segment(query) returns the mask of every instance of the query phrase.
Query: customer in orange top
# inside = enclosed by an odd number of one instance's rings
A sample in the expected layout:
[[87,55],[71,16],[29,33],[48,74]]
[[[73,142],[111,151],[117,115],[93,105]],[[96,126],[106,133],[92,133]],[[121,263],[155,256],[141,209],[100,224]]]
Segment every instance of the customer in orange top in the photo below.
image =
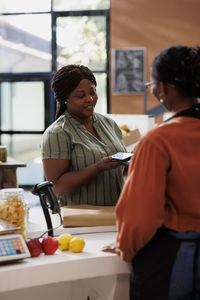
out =
[[116,246],[107,246],[104,250],[120,254],[124,260],[131,263],[130,300],[180,300],[200,299],[200,163],[200,106],[197,99],[200,95],[200,47],[174,46],[162,50],[154,59],[151,69],[151,79],[147,84],[156,98],[173,114],[171,118],[151,130],[141,139],[136,148],[129,167],[128,176],[116,207],[116,215],[118,230]]

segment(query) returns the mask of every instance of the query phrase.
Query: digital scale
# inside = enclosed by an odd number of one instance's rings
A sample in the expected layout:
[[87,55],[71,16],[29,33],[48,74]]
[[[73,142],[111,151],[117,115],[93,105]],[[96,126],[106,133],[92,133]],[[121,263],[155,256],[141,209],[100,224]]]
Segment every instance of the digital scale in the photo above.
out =
[[[20,228],[15,226],[7,221],[0,219],[0,263],[3,262],[14,261],[30,257],[31,256],[25,241],[21,235],[16,233]],[[49,212],[49,207],[52,211],[52,214],[58,213],[60,217],[61,223],[62,225],[62,218],[59,204],[55,194],[53,190],[53,182],[46,181],[39,184],[36,184],[32,192],[35,195],[39,195],[41,204],[43,210],[47,225],[48,231],[48,236],[54,236],[52,224]],[[47,202],[48,199],[49,205]]]
[[27,246],[22,235],[16,233],[16,231],[20,229],[19,228],[14,226],[10,223],[3,220],[0,220],[0,263],[2,262],[15,261],[22,259],[27,258],[31,256]]

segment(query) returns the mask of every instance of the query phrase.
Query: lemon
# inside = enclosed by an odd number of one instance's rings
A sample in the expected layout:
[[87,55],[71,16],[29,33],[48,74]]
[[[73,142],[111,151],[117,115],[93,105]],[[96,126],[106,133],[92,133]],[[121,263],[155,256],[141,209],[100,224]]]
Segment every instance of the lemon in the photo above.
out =
[[59,244],[58,246],[61,251],[68,250],[69,250],[69,244],[71,239],[73,239],[73,236],[67,233],[63,233],[65,234],[61,234],[58,238],[58,242]]
[[82,251],[83,250],[85,246],[85,242],[84,239],[83,239],[79,237],[75,237],[71,239],[69,245],[69,249],[73,252],[77,253]]
[[128,132],[130,131],[129,127],[126,125],[121,125],[120,128],[125,131]]

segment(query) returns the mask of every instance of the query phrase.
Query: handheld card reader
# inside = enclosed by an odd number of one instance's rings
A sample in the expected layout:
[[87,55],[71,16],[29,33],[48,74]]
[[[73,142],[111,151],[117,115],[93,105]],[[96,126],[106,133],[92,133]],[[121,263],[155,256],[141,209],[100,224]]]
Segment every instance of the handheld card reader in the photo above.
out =
[[112,156],[112,160],[121,161],[121,162],[125,162],[131,159],[131,158],[133,154],[134,153],[121,152],[119,152],[113,155]]

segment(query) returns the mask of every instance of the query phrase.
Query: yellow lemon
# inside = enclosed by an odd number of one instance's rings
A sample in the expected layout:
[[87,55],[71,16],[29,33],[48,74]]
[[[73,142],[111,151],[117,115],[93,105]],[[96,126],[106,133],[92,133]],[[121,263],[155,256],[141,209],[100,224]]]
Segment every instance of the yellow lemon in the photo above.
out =
[[67,233],[63,233],[65,234],[61,234],[58,238],[58,240],[59,246],[58,246],[61,251],[68,250],[69,250],[69,244],[71,239],[73,239],[73,236]]
[[85,243],[84,239],[83,239],[79,237],[74,237],[74,238],[70,240],[69,248],[71,251],[76,253],[81,252],[84,248],[85,247]]
[[130,131],[129,127],[126,125],[121,125],[120,128],[125,131],[128,132]]

